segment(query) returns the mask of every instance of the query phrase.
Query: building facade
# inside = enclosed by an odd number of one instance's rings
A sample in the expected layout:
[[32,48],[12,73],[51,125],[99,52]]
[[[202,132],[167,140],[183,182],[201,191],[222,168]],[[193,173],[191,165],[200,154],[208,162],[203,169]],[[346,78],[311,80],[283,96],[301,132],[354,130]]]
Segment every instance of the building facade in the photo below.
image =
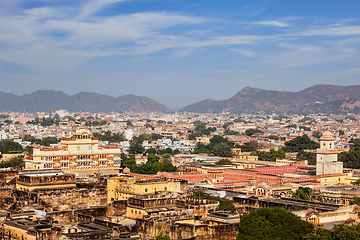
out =
[[76,131],[71,138],[62,139],[57,148],[34,148],[32,157],[25,157],[25,169],[31,170],[46,169],[61,169],[65,171],[111,168],[119,168],[121,159],[120,156],[121,152],[118,146],[99,146],[99,142],[97,138],[92,138],[90,131],[83,129]]
[[343,163],[338,161],[338,152],[335,148],[334,140],[335,140],[332,135],[329,131],[326,131],[320,139],[320,147],[317,151],[316,168],[316,175],[335,174],[342,174],[343,172]]

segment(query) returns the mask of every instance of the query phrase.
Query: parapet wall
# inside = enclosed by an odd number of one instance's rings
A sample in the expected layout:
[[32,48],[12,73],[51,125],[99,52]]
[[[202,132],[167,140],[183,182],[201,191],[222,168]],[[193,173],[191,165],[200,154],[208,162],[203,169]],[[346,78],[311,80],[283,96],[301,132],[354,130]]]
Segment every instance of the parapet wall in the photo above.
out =
[[215,240],[219,239],[226,240],[234,240],[239,230],[239,224],[219,225],[214,226],[206,225],[201,225],[183,224],[181,223],[177,224],[173,224],[146,220],[138,219],[137,222],[135,232],[142,234],[143,238],[151,238],[155,235],[162,233],[166,233],[170,238],[177,239],[183,239],[206,240]]

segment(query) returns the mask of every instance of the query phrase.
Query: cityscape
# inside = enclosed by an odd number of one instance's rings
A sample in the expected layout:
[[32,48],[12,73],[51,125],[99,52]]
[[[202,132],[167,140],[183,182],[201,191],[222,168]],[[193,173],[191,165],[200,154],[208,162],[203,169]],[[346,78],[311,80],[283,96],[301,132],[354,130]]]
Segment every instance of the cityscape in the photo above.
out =
[[134,0],[52,0],[0,1],[0,121],[0,239],[17,240],[249,240],[360,240],[360,37],[359,2],[323,0],[284,1]]
[[360,119],[358,115],[312,114],[306,116],[294,114],[252,114],[176,112],[172,113],[150,112],[97,113],[83,112],[69,112],[64,109],[51,112],[1,112],[1,172],[2,182],[1,195],[3,238],[26,239],[148,239],[165,236],[174,239],[233,239],[241,237],[241,219],[260,209],[282,209],[293,214],[309,225],[306,234],[311,235],[313,228],[328,231],[341,223],[358,234],[357,225],[359,214],[360,189],[359,185]]

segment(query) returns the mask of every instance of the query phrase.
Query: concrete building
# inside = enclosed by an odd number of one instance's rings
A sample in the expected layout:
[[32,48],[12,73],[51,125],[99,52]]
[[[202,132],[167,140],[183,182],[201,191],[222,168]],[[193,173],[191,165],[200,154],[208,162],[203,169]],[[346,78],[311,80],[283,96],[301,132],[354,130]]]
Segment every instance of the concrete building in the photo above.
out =
[[93,169],[119,168],[120,164],[120,149],[116,146],[99,146],[99,142],[97,138],[92,138],[90,131],[83,129],[76,131],[71,138],[61,139],[61,142],[57,148],[35,148],[31,157],[25,158],[25,168],[29,170],[48,169],[61,169],[67,171]]
[[316,174],[318,175],[333,174],[342,174],[343,172],[343,163],[338,161],[338,152],[335,148],[334,140],[335,140],[331,133],[327,130],[320,139],[320,147],[317,151],[316,168]]
[[[131,197],[153,194],[156,192],[163,191],[176,192],[180,192],[180,181],[174,179],[172,180],[168,180],[164,178],[158,178],[146,180],[140,179],[134,177],[123,175],[125,176],[111,177],[107,180],[107,184],[108,204],[115,200],[125,200]],[[127,169],[123,170],[126,172]]]

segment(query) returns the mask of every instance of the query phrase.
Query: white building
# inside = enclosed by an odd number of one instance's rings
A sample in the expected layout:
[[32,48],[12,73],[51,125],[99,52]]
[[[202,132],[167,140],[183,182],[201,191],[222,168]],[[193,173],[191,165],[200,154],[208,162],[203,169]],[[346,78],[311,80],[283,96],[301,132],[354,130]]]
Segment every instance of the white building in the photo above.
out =
[[334,142],[335,139],[329,131],[326,131],[320,139],[320,147],[317,151],[316,171],[316,175],[332,174],[336,174],[343,173],[343,163],[338,161],[338,150],[335,149]]
[[95,138],[91,138],[91,134],[88,130],[82,129],[76,131],[71,138],[61,139],[61,142],[57,148],[38,148],[34,149],[32,157],[28,157],[25,159],[26,169],[61,169],[65,171],[80,170],[87,169],[118,168],[120,165],[120,156],[121,152],[119,147],[106,145],[102,146],[99,146],[99,141]]

